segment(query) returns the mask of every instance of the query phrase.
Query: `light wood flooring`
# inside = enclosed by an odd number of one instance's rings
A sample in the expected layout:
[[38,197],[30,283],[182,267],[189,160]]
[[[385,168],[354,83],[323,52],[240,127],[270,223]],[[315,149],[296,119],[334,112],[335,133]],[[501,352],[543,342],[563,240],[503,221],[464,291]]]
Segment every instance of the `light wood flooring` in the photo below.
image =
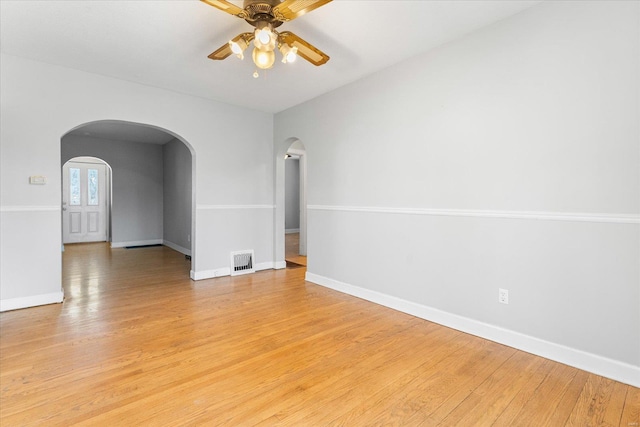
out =
[[2,313],[0,317],[0,426],[197,426],[372,426],[383,425],[406,426],[458,425],[463,426],[639,426],[640,390],[635,388],[382,307],[304,281],[304,268],[265,271],[249,275],[192,282],[188,279],[189,261],[169,248],[111,249],[105,244],[67,245],[64,255],[65,303]]
[[305,256],[299,255],[299,233],[289,233],[285,235],[285,261],[301,266],[307,266],[307,257]]

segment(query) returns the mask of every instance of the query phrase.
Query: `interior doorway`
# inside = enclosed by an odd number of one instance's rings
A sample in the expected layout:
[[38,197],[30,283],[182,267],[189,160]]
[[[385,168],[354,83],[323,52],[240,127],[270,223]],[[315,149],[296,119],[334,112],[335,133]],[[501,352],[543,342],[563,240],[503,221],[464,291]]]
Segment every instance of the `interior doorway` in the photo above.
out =
[[285,205],[285,260],[288,267],[303,266],[307,266],[307,233],[306,190],[306,151],[304,145],[297,140],[290,145],[285,156],[285,187],[284,191]]
[[[111,250],[147,248],[162,245],[182,253],[192,270],[195,260],[195,153],[192,147],[179,136],[167,130],[150,125],[112,120],[103,120],[83,124],[71,130],[61,137],[61,155],[63,206],[63,243],[107,241]],[[106,226],[105,232],[99,231],[99,237],[93,235],[98,226]],[[95,208],[106,206],[104,214]],[[93,166],[100,162],[104,167],[104,176],[100,166]]]
[[62,244],[75,243],[101,242],[108,241],[110,209],[111,168],[105,161],[92,157],[77,157],[65,162],[62,171],[63,180],[62,197]]

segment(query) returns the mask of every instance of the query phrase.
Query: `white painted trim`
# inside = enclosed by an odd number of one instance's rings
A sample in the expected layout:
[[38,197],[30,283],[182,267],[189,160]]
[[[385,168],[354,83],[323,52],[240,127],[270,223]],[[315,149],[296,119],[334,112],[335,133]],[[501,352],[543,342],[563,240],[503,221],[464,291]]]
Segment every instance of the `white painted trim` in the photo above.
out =
[[617,223],[640,224],[640,215],[626,214],[590,213],[541,212],[535,211],[500,211],[478,210],[450,209],[395,208],[375,207],[341,206],[315,205],[309,205],[308,210],[325,211],[356,212],[391,214],[417,215],[438,216],[469,217],[539,220],[608,223]]
[[116,242],[111,242],[111,248],[121,248],[129,246],[142,246],[163,244],[163,240],[161,239],[155,239],[153,240],[136,241]]
[[307,158],[306,149],[301,151],[299,165],[299,189],[300,187],[299,220],[300,231],[299,240],[299,255],[307,256],[308,230],[308,211],[307,204],[308,206],[307,171]]
[[60,212],[62,207],[54,205],[54,206],[0,206],[0,212],[4,213],[7,212]]
[[287,154],[288,154],[300,157],[305,155],[306,154],[306,150],[294,148],[290,148],[287,150]]
[[307,281],[415,316],[430,321],[464,332],[568,365],[640,388],[640,366],[636,366],[540,339],[496,326],[388,295],[356,286],[351,285],[312,273],[307,272],[305,277]]
[[275,263],[273,262],[261,262],[263,263],[259,263],[255,264],[255,268],[256,272],[259,271],[271,269],[275,269]]
[[169,241],[163,239],[162,243],[163,245],[168,247],[172,249],[185,255],[191,256],[191,250],[180,246]]
[[263,209],[275,209],[275,205],[197,205],[196,208],[198,210],[242,210]]
[[196,281],[201,280],[209,279],[217,277],[230,276],[231,271],[229,267],[223,267],[223,268],[207,270],[199,271],[191,271],[190,276],[191,274],[191,279]]
[[[191,271],[190,274],[192,280],[201,280],[213,278],[217,277],[230,276],[231,274],[231,269],[228,267],[225,267],[216,269],[200,271]],[[264,262],[262,263],[258,263],[254,265],[255,271],[260,271],[270,269],[279,269],[286,268],[286,262],[282,263],[278,262]]]
[[296,229],[287,229],[285,230],[285,234],[290,234],[299,233],[300,231],[300,229],[298,228]]
[[286,261],[278,261],[274,263],[274,269],[285,269],[286,267]]
[[61,291],[56,293],[43,294],[26,297],[0,300],[0,312],[8,311],[37,306],[57,303],[61,303],[64,299],[64,293]]

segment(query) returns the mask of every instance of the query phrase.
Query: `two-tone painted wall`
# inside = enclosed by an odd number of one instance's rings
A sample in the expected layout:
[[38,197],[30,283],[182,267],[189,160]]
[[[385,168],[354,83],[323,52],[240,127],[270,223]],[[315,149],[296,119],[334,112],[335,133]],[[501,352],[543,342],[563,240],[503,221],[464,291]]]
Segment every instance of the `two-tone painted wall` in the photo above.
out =
[[[308,151],[308,280],[607,376],[640,386],[640,25],[640,2],[587,1],[583,2],[546,2],[436,49],[276,115],[276,149],[280,150],[291,137],[300,139]],[[509,290],[509,305],[497,302],[500,288]]]

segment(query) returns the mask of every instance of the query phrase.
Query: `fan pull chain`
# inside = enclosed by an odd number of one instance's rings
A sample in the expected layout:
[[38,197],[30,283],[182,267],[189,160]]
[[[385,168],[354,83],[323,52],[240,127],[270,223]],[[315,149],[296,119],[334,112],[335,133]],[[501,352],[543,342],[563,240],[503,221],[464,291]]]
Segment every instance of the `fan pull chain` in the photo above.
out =
[[[260,75],[257,69],[256,69],[252,75],[254,78],[255,79],[259,78],[260,76]],[[263,76],[264,80],[267,80],[268,74],[268,70],[263,70],[264,72]]]

